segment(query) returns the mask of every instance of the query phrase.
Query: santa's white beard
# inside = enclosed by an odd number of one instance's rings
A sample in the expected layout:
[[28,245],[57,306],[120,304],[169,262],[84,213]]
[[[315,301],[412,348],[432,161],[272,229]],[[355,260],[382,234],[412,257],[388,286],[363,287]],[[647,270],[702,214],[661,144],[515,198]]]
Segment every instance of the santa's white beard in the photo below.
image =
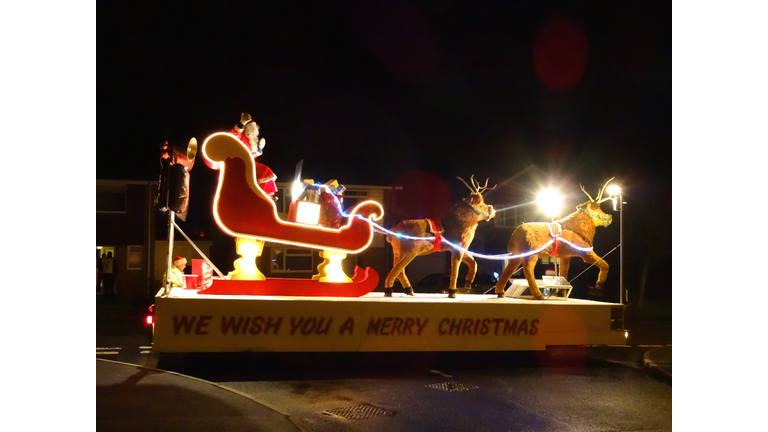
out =
[[244,130],[244,135],[248,140],[251,144],[253,151],[258,151],[259,135],[256,127],[250,127],[247,124]]

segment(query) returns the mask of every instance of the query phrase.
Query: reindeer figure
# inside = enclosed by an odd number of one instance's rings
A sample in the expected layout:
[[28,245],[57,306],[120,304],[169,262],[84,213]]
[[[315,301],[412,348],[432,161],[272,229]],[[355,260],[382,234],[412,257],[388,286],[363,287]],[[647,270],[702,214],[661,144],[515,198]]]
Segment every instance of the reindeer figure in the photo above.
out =
[[482,187],[474,179],[474,174],[471,179],[472,187],[461,178],[456,177],[471,190],[471,195],[454,205],[442,222],[441,230],[439,221],[424,219],[404,220],[392,228],[393,232],[412,237],[435,237],[435,241],[421,240],[413,240],[392,235],[386,237],[387,241],[392,244],[394,255],[394,265],[385,280],[385,297],[391,297],[393,284],[397,277],[408,296],[413,294],[413,289],[405,273],[405,268],[415,257],[435,252],[451,251],[451,272],[448,298],[455,298],[458,273],[461,261],[468,265],[469,271],[465,279],[465,287],[470,287],[476,273],[477,265],[473,257],[442,242],[442,237],[466,250],[469,247],[474,237],[478,222],[483,220],[487,221],[496,216],[493,206],[485,204],[482,195],[485,190],[495,189],[487,187],[488,179]]
[[[522,263],[524,274],[531,292],[536,299],[544,300],[534,276],[534,267],[539,257],[555,256],[560,258],[559,276],[567,278],[571,256],[579,257],[587,264],[595,263],[600,269],[596,286],[599,290],[606,281],[609,265],[591,250],[596,226],[610,226],[613,217],[604,213],[599,204],[611,198],[601,199],[604,190],[613,178],[611,178],[599,191],[597,199],[593,199],[580,184],[580,187],[590,200],[577,206],[577,211],[554,223],[526,223],[519,226],[514,230],[508,243],[508,252],[516,256],[540,249],[554,236],[555,242],[536,254],[510,260],[495,286],[495,292],[500,299],[504,296],[504,289],[511,276]],[[565,242],[559,242],[558,236],[566,241],[588,250],[586,251],[577,249]]]

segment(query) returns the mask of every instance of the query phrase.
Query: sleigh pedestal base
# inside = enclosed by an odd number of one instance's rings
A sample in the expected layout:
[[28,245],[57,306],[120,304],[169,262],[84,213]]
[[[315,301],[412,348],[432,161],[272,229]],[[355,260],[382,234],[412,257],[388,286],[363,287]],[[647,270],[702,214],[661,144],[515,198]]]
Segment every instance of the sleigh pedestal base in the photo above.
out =
[[375,352],[486,351],[541,351],[550,346],[573,345],[610,345],[626,343],[625,331],[612,328],[612,318],[621,313],[623,306],[619,304],[572,299],[539,301],[509,298],[497,298],[493,295],[457,294],[455,299],[449,299],[443,294],[418,294],[411,296],[398,293],[386,298],[382,292],[374,292],[358,297],[316,297],[204,294],[197,290],[173,288],[168,297],[156,296],[153,350],[160,353],[209,352]]

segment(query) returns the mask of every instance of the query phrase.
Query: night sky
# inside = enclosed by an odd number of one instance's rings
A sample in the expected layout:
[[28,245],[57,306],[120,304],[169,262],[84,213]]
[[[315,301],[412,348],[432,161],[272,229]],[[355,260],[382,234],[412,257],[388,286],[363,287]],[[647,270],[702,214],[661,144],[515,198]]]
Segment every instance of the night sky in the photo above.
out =
[[[579,182],[592,192],[614,175],[625,191],[628,278],[636,284],[639,265],[650,258],[649,286],[668,299],[672,291],[673,155],[675,166],[675,285],[677,345],[678,383],[686,381],[685,372],[707,374],[708,386],[739,394],[732,383],[755,381],[754,368],[737,368],[721,379],[701,369],[703,362],[685,346],[709,347],[723,341],[742,350],[760,346],[751,330],[762,326],[760,302],[742,276],[760,276],[759,249],[765,242],[761,221],[765,158],[764,101],[768,95],[765,12],[753,2],[555,1],[395,1],[237,2],[114,2],[7,3],[3,7],[3,118],[5,161],[6,225],[30,228],[11,230],[14,282],[6,285],[14,305],[32,306],[27,268],[52,272],[41,298],[69,298],[80,285],[69,281],[91,279],[93,244],[93,178],[157,180],[160,171],[158,146],[164,141],[183,142],[232,128],[242,110],[252,113],[268,143],[260,160],[272,168],[281,180],[290,180],[297,162],[304,158],[304,175],[322,181],[337,178],[341,184],[404,185],[407,180],[426,177],[442,179],[458,200],[468,192],[455,176],[501,182],[533,162],[549,173],[552,185],[582,201]],[[69,308],[54,307],[50,312],[67,314],[40,320],[40,334],[50,335],[51,322],[68,323],[93,301],[91,288]],[[200,162],[192,169],[192,206],[201,201],[216,176]],[[731,413],[721,399],[709,409],[698,399],[692,415],[675,417],[711,422],[712,413]],[[747,401],[734,399],[741,416],[723,418],[726,428],[760,410],[758,398]],[[600,255],[617,244],[618,230],[612,225],[597,234]],[[9,347],[40,340],[23,331],[9,334]],[[48,244],[29,241],[30,231],[51,225]],[[72,325],[60,325],[61,337],[47,337],[46,343],[69,343]],[[19,168],[34,168],[34,189],[18,179]],[[33,307],[18,307],[20,322],[27,323]],[[83,263],[57,257],[71,254],[74,244]],[[91,355],[92,341],[86,337],[79,352]],[[736,282],[719,282],[737,266]],[[673,9],[674,19],[675,96],[673,105]],[[31,369],[30,374],[51,368],[47,362]],[[755,220],[747,229],[731,222]],[[63,373],[59,376],[82,382],[77,374]],[[86,312],[79,319],[94,325]]]
[[671,176],[671,11],[668,2],[617,2],[598,6],[583,2],[546,2],[549,6],[514,5],[521,2],[414,2],[398,0],[383,2],[159,2],[143,6],[134,2],[99,3],[97,19],[97,178],[155,179],[159,171],[157,148],[162,141],[186,142],[193,136],[201,141],[211,133],[232,128],[242,111],[251,112],[268,144],[260,161],[272,167],[280,181],[292,177],[296,163],[303,158],[306,175],[321,180],[336,178],[342,183],[388,185],[410,170],[424,170],[445,178],[477,176],[499,183],[532,162],[552,173],[597,188],[611,176],[620,176],[628,190],[650,187],[668,198]]

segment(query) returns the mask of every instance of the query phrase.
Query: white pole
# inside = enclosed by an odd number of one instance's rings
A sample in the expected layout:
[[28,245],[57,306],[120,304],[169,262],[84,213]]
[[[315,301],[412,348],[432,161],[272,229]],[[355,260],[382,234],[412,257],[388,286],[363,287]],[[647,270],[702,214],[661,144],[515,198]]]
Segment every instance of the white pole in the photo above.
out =
[[624,264],[623,255],[624,246],[623,239],[623,198],[622,194],[619,195],[620,205],[619,209],[620,213],[620,303],[624,305],[623,296],[624,292],[623,285],[623,262]]
[[167,264],[166,273],[166,278],[164,282],[164,296],[167,297],[170,293],[171,288],[170,279],[172,264],[173,249],[174,237],[174,227],[175,213],[169,209],[169,220],[168,249]]
[[[558,266],[558,258],[556,254],[554,257],[554,263],[555,281],[559,281],[560,280],[556,278],[559,277]],[[554,223],[554,217],[551,216],[551,222]],[[556,238],[555,241],[557,241]]]

